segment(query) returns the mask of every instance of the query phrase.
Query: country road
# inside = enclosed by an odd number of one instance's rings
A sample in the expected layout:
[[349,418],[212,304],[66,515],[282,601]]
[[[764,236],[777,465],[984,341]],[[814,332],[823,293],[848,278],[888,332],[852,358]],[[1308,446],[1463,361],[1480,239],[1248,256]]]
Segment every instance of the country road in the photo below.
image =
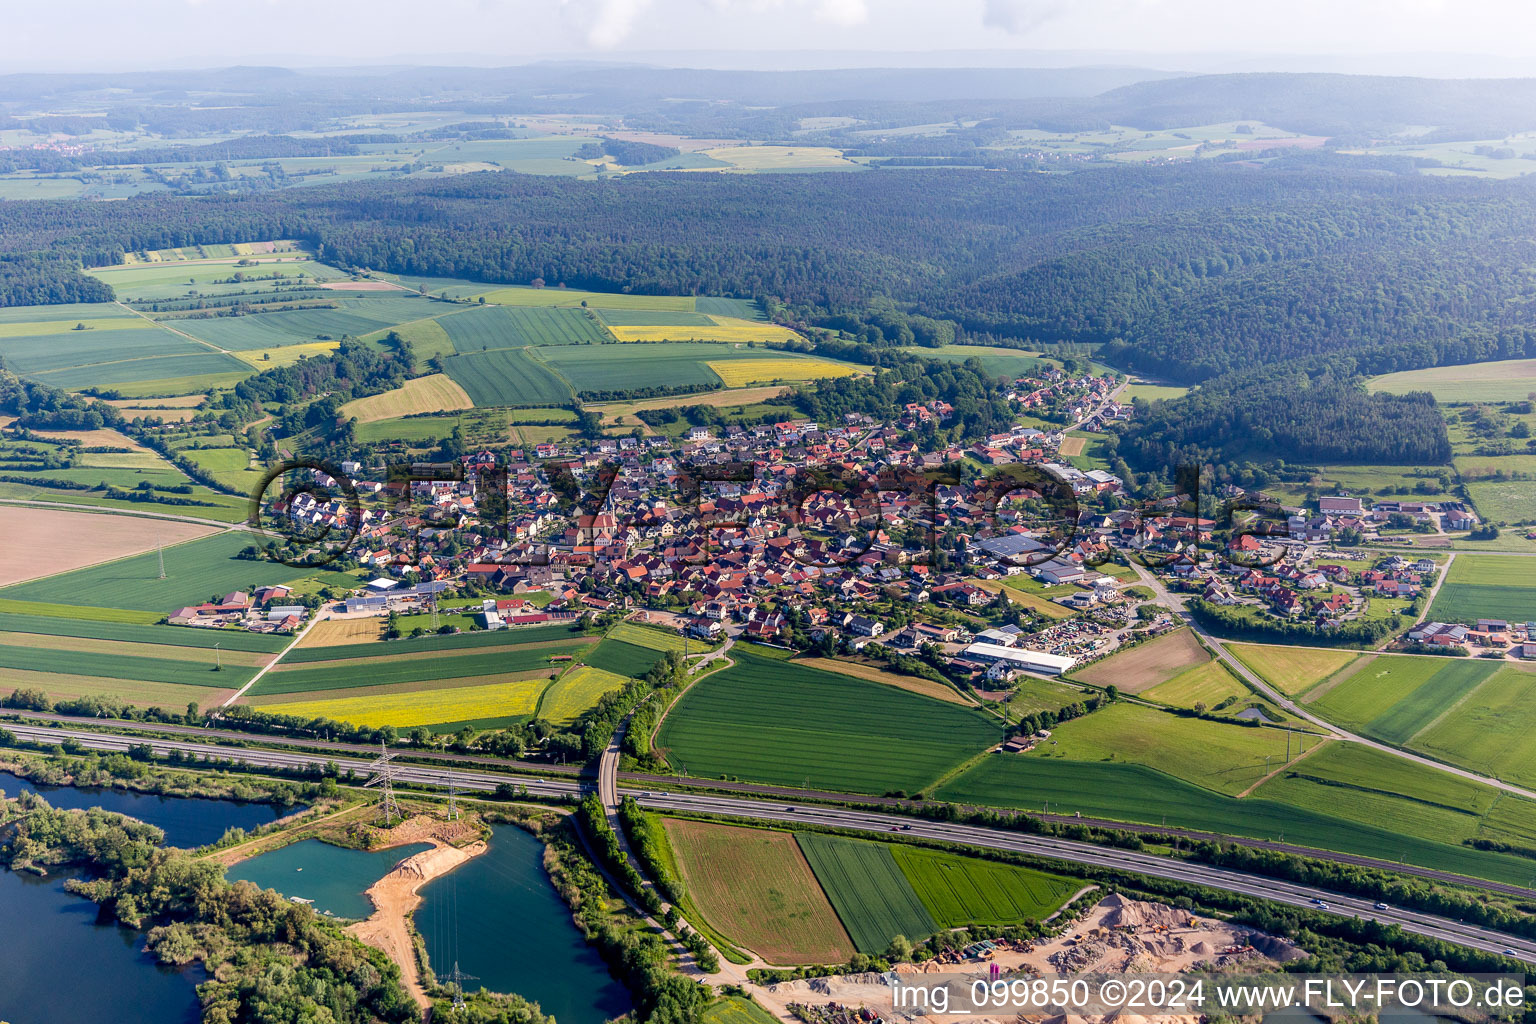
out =
[[1362,745],[1389,755],[1530,799],[1536,799],[1536,791],[1523,788],[1496,778],[1444,763],[1360,736],[1306,711],[1288,697],[1271,686],[1226,649],[1225,641],[1209,633],[1186,608],[1183,602],[1173,596],[1156,576],[1131,559],[1131,565],[1143,583],[1154,591],[1159,602],[1177,615],[1215,652],[1223,664],[1282,709],[1323,730],[1333,738]]
[[[630,789],[630,794],[648,808],[708,813],[783,823],[802,822],[872,833],[900,832],[907,836],[1015,852],[1200,885],[1302,907],[1325,901],[1329,913],[1395,924],[1408,931],[1492,953],[1510,949],[1519,959],[1536,964],[1536,941],[1418,912],[1391,908],[1376,910],[1368,901],[1294,883],[1145,854],[1074,841],[959,824],[927,822],[869,810],[776,803],[710,794],[682,794]],[[237,749],[206,743],[161,738],[149,739],[43,726],[12,724],[6,727],[25,739],[54,743],[69,737],[89,749],[120,751],[145,742],[158,754],[175,750],[198,758],[241,761],[256,766],[280,768],[322,767],[333,762],[339,770],[364,773],[370,760],[250,748]],[[399,762],[399,781],[446,789],[450,781],[462,789],[488,791],[506,783],[523,786],[534,795],[572,797],[584,790],[580,780],[447,769]]]

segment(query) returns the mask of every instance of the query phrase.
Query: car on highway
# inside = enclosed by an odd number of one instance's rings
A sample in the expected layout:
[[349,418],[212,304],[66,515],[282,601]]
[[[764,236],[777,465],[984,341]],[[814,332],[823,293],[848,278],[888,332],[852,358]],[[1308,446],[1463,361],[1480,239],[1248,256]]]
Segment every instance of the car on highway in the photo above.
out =
[[1316,898],[1311,902],[1320,909],[1326,910],[1330,908],[1327,903],[1321,899]]
[[1514,949],[1507,948],[1502,951],[1503,955],[1510,956],[1519,956]]
[[1388,905],[1383,902],[1378,902],[1374,904],[1374,909],[1380,911],[1384,911],[1389,909]]

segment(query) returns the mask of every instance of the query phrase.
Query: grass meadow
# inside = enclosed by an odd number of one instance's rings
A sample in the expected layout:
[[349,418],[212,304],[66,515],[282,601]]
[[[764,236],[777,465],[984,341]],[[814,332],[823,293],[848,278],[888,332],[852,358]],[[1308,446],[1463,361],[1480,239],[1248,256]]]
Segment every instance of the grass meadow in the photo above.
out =
[[[937,798],[954,802],[1049,811],[1135,823],[1175,826],[1375,857],[1403,858],[1407,863],[1523,885],[1531,880],[1530,860],[1513,855],[1492,853],[1412,834],[1419,826],[1411,804],[1373,805],[1345,787],[1330,786],[1318,809],[1310,806],[1312,795],[1291,803],[1261,795],[1273,781],[1249,797],[1238,799],[1197,786],[1142,765],[1110,762],[1071,762],[1060,759],[998,754],[987,758],[937,789]],[[1305,771],[1309,757],[1293,766],[1296,772]]]
[[1081,762],[1120,762],[1140,764],[1213,791],[1235,796],[1261,779],[1269,768],[1279,768],[1288,748],[1286,731],[1189,717],[1140,705],[1122,702],[1057,726],[1049,741],[1037,747],[1035,753],[1024,755],[1027,760],[1063,760]]
[[1455,559],[1430,611],[1430,617],[1450,621],[1472,622],[1480,617],[1521,621],[1536,621],[1536,569],[1524,557],[1462,553]]
[[1220,663],[1214,659],[1203,664],[1185,670],[1173,678],[1141,693],[1147,699],[1182,708],[1193,708],[1196,703],[1202,703],[1209,709],[1228,697],[1242,698],[1251,692]]
[[1229,643],[1226,648],[1248,668],[1284,694],[1293,695],[1301,693],[1353,663],[1360,655],[1351,651],[1314,649],[1309,648]]
[[1416,391],[1429,391],[1441,402],[1497,402],[1520,401],[1536,390],[1536,359],[1518,359],[1439,367],[1393,373],[1374,378],[1367,383],[1369,390],[1400,394]]
[[1452,763],[1528,787],[1536,785],[1536,744],[1530,741],[1536,727],[1536,666],[1507,664],[1498,667],[1466,699],[1415,739],[1415,746]]
[[1493,663],[1428,656],[1382,656],[1366,661],[1309,705],[1314,712],[1386,743],[1405,744],[1495,670]]
[[588,666],[577,666],[567,671],[542,694],[536,715],[557,725],[568,725],[597,704],[601,697],[624,686],[629,679],[625,676]]

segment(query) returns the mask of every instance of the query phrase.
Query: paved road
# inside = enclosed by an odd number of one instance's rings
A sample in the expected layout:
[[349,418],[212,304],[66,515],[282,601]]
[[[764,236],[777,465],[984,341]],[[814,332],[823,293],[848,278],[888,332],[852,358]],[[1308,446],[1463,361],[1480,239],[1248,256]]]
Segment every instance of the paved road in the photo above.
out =
[[1419,624],[1429,620],[1430,611],[1441,588],[1450,574],[1456,558],[1456,552],[1451,552],[1443,568],[1438,574],[1435,581],[1424,602],[1424,613],[1415,624]]
[[1182,601],[1172,595],[1159,578],[1131,559],[1131,564],[1143,583],[1154,590],[1159,602],[1174,611],[1217,655],[1226,666],[1278,706],[1297,717],[1322,729],[1333,738],[1362,745],[1389,755],[1530,799],[1536,799],[1536,792],[1506,782],[1497,778],[1433,760],[1353,733],[1306,710],[1266,682],[1227,650],[1225,641],[1209,633],[1185,607]]
[[[1369,902],[1307,886],[1136,852],[1112,849],[1074,841],[957,824],[922,822],[874,811],[778,804],[727,796],[665,793],[640,790],[636,795],[641,805],[658,809],[687,810],[779,822],[801,821],[872,833],[900,832],[912,836],[1017,852],[1202,885],[1297,906],[1311,906],[1314,900],[1326,900],[1330,913],[1396,924],[1408,931],[1495,953],[1511,948],[1521,960],[1536,964],[1536,940],[1522,938],[1422,913],[1397,909],[1375,910]],[[249,748],[239,750],[203,743],[167,738],[146,740],[103,733],[15,724],[7,728],[25,738],[56,743],[68,737],[91,749],[122,751],[137,743],[148,743],[158,754],[174,750],[203,759],[236,760],[263,767],[301,768],[335,763],[340,770],[364,773],[368,760]],[[510,775],[400,763],[400,781],[445,788],[451,781],[463,790],[490,791],[503,784],[521,785],[533,794],[568,797],[581,793],[581,783],[573,779]]]
[[183,522],[225,530],[233,530],[257,533],[261,532],[243,521],[234,523],[186,515],[150,511],[146,510],[84,505],[36,499],[0,498],[0,504],[52,508],[105,515],[115,515]]
[[[1160,824],[1130,822],[1072,814],[1017,811],[1020,815],[1048,822],[1117,830],[1132,830],[1191,841],[1213,841],[1292,854],[1330,862],[1355,865],[1501,893],[1536,902],[1536,889],[1366,856],[1319,849],[1281,841],[1233,836]],[[833,801],[873,809],[907,814],[914,805],[908,799],[836,793],[798,788],[621,771],[613,784],[615,795],[620,784],[632,784],[628,789],[651,786],[692,787],[784,801]],[[354,755],[368,759],[377,753],[371,745],[155,723],[102,720],[92,723],[98,726],[195,739],[200,742],[261,743],[324,752],[328,757]],[[445,764],[484,768],[496,772],[537,773],[566,778],[581,777],[583,766],[530,763],[440,751],[401,748],[401,752],[411,757]],[[5,715],[66,725],[78,724],[80,719],[48,713],[5,709]],[[221,746],[228,756],[238,756],[240,751]]]

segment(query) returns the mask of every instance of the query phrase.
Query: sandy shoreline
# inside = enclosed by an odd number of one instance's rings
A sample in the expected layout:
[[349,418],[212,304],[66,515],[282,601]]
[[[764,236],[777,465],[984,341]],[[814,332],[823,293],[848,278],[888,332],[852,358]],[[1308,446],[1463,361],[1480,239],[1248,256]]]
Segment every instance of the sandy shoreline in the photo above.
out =
[[432,832],[441,830],[439,823],[412,820],[393,831],[419,833],[397,838],[392,834],[391,846],[412,842],[430,842],[434,848],[409,856],[365,891],[376,909],[370,917],[348,927],[348,931],[362,941],[386,953],[401,969],[402,983],[425,1015],[431,1004],[422,985],[407,918],[421,903],[419,891],[427,882],[444,875],[488,849],[488,843],[479,840],[462,847],[454,847]]

